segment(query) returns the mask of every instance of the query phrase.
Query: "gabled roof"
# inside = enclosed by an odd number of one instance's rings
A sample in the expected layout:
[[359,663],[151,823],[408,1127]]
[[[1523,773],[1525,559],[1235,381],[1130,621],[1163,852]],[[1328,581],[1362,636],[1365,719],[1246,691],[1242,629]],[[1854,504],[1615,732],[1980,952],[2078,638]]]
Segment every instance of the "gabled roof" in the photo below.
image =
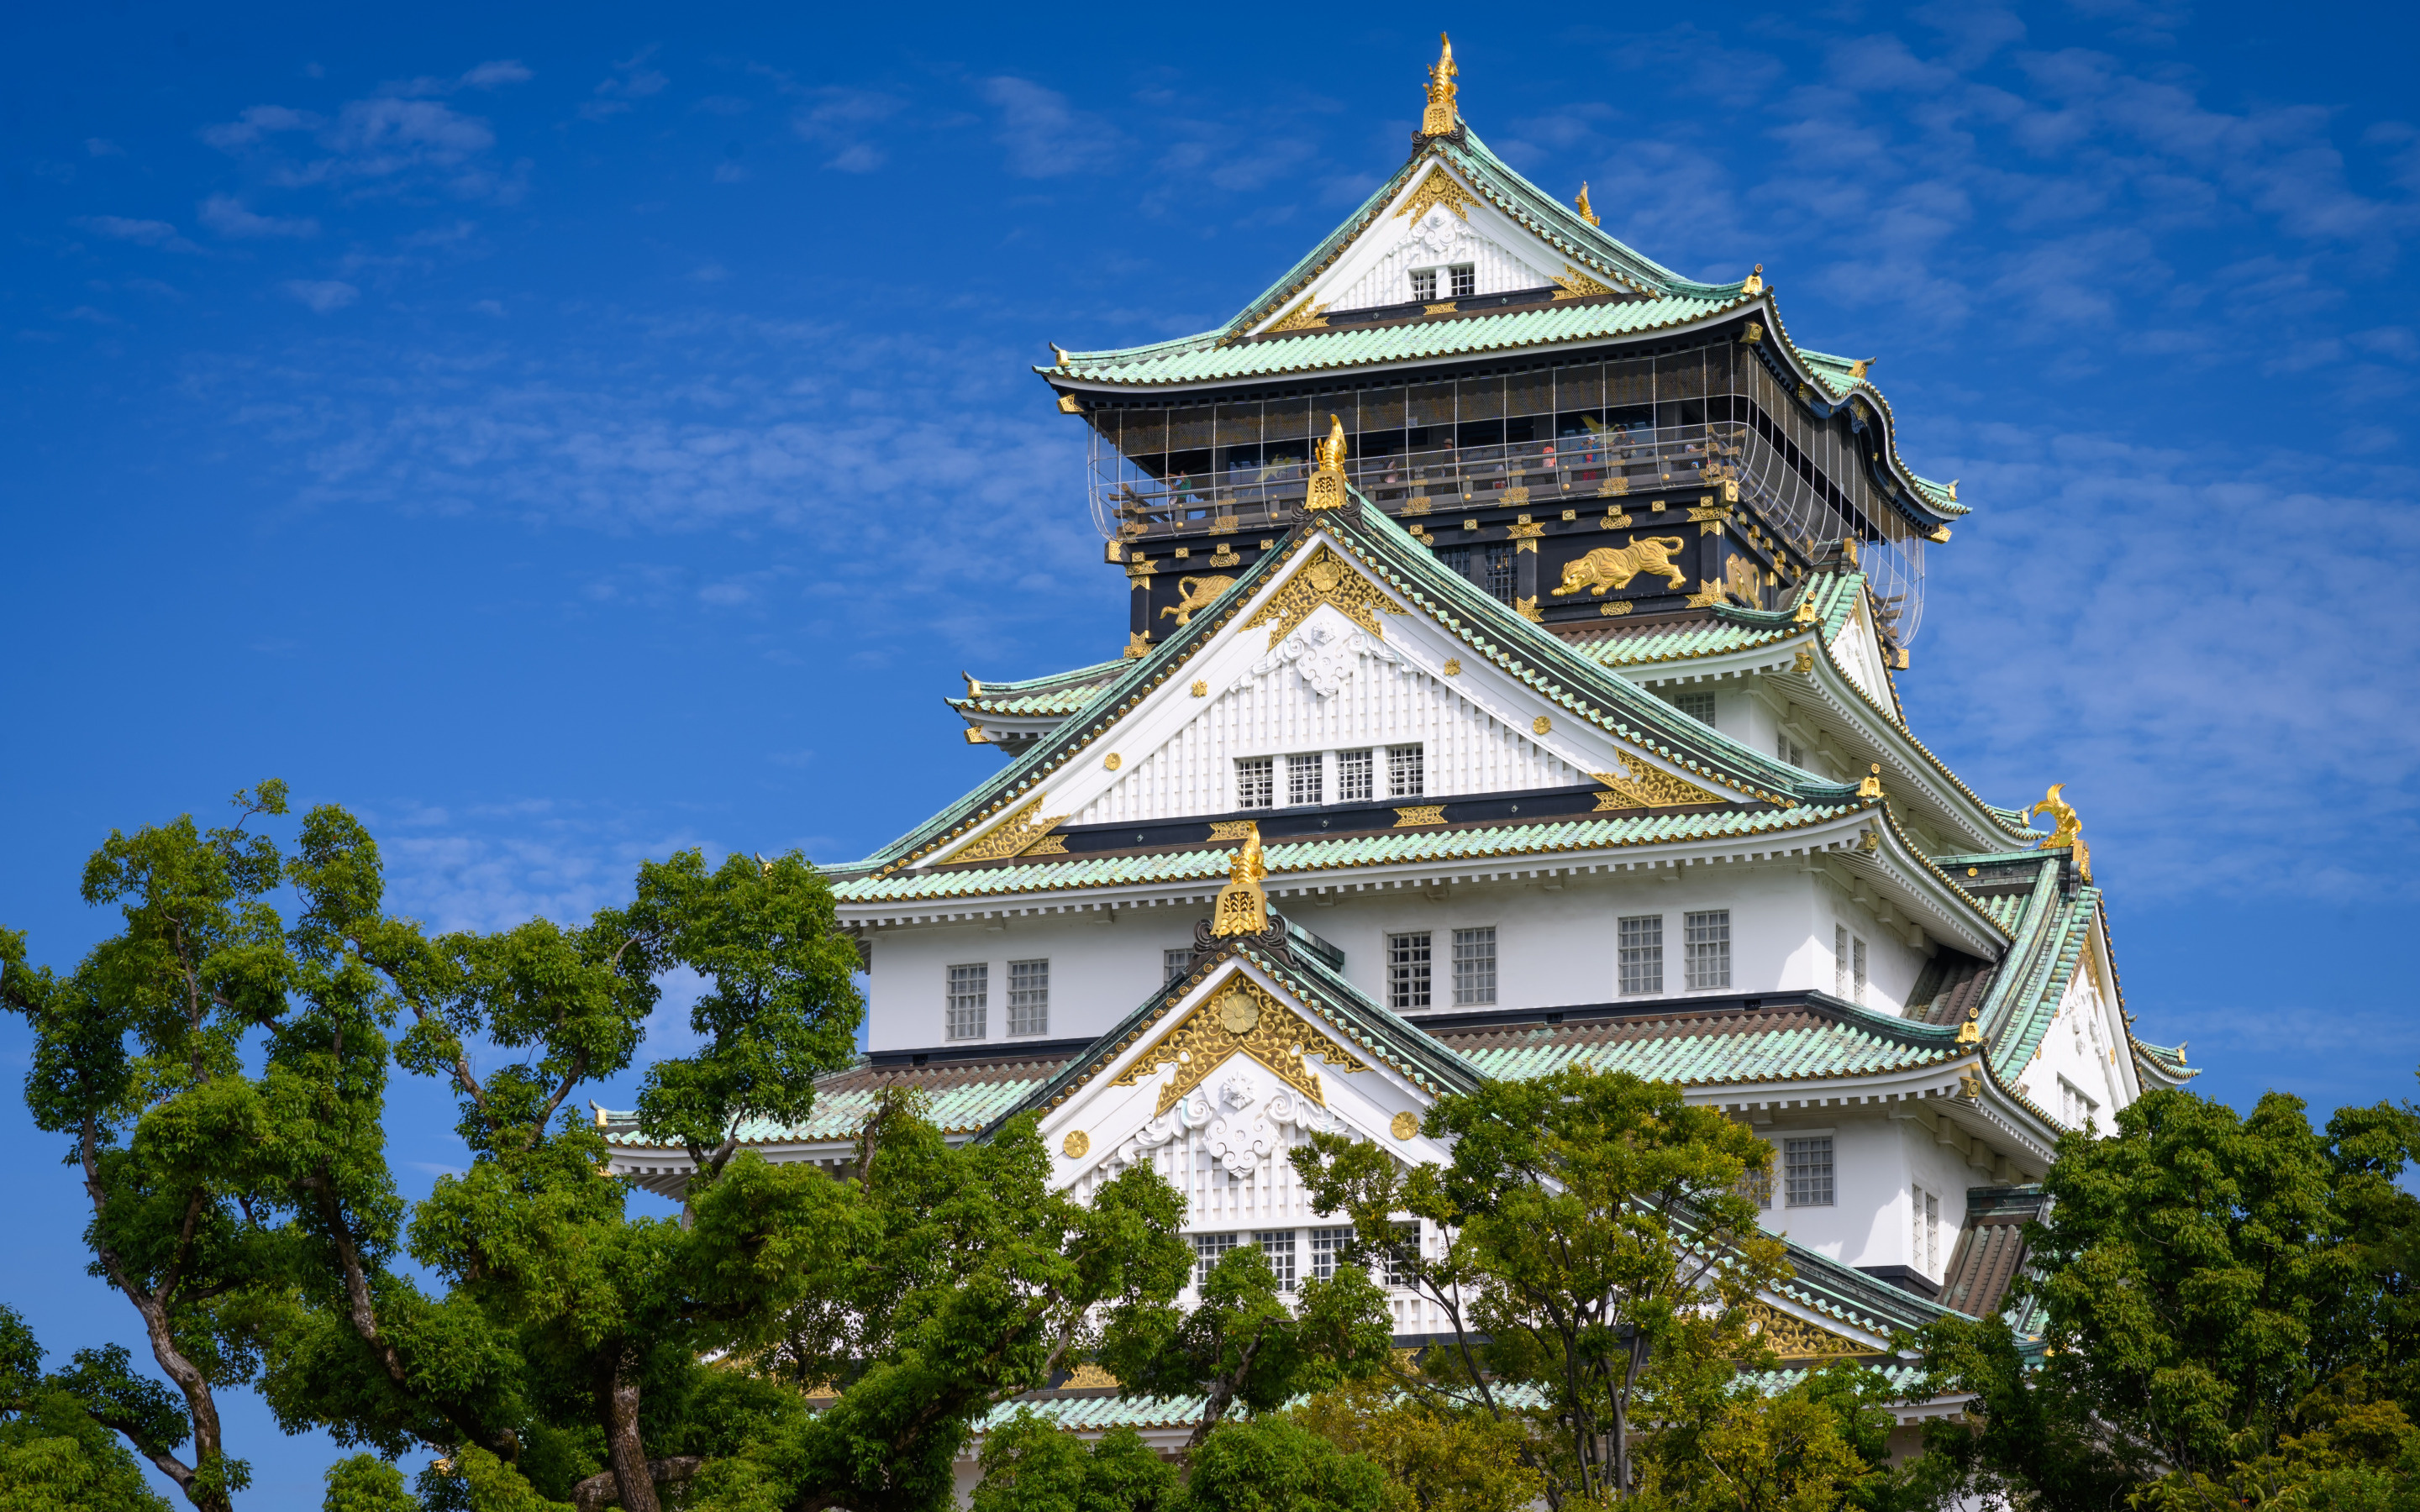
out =
[[966,675],[966,696],[944,701],[954,710],[967,717],[987,714],[1024,717],[1065,716],[1090,703],[1127,668],[1123,658],[1020,681],[989,680]]

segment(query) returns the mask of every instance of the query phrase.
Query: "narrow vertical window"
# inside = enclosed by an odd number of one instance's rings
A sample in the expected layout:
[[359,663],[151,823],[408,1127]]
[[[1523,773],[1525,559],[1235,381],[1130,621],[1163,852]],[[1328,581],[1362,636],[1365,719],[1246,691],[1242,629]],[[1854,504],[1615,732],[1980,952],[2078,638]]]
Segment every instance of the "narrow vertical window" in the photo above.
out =
[[1396,1225],[1392,1242],[1387,1248],[1385,1284],[1390,1287],[1410,1287],[1414,1280],[1414,1268],[1421,1255],[1421,1232],[1419,1223],[1416,1222]]
[[1618,928],[1620,993],[1624,995],[1653,995],[1663,992],[1662,918],[1660,915],[1620,918]]
[[1286,760],[1289,806],[1315,806],[1325,802],[1323,756],[1318,753],[1290,755]]
[[1013,1036],[1047,1033],[1049,966],[1047,959],[1009,962],[1008,1033]]
[[1163,949],[1164,983],[1172,983],[1185,976],[1189,968],[1192,951],[1187,947]]
[[1939,1272],[1939,1200],[1937,1196],[1928,1192],[1925,1196],[1925,1269],[1928,1275],[1937,1275]]
[[1338,801],[1345,803],[1371,801],[1374,796],[1373,750],[1365,749],[1337,751]]
[[1455,265],[1449,268],[1451,297],[1458,299],[1471,297],[1475,292],[1475,265]]
[[1834,1203],[1834,1170],[1832,1135],[1789,1137],[1784,1140],[1784,1178],[1785,1204],[1790,1207],[1830,1206]]
[[1730,915],[1727,910],[1684,913],[1684,969],[1686,987],[1692,991],[1731,986]]
[[1269,809],[1275,807],[1274,759],[1267,757],[1236,760],[1236,778],[1237,808],[1241,810]]
[[1413,270],[1410,275],[1411,299],[1416,301],[1432,301],[1436,299],[1437,270],[1434,269]]
[[1419,797],[1424,795],[1423,748],[1419,745],[1388,747],[1388,795],[1389,798]]
[[1868,946],[1862,937],[1853,937],[1851,956],[1852,963],[1851,1001],[1862,1005],[1867,1001],[1868,971]]
[[1332,1278],[1339,1257],[1349,1247],[1354,1231],[1349,1227],[1330,1227],[1311,1230],[1310,1246],[1311,1278],[1325,1281]]
[[945,1037],[950,1040],[981,1040],[986,1037],[987,982],[988,964],[981,963],[948,966],[945,1014]]
[[1194,1283],[1197,1292],[1202,1288],[1209,1272],[1225,1254],[1238,1246],[1238,1235],[1233,1232],[1218,1233],[1199,1233],[1192,1235],[1197,1259],[1194,1273]]
[[1261,1249],[1276,1279],[1280,1290],[1290,1292],[1295,1289],[1296,1273],[1295,1233],[1292,1230],[1255,1232],[1254,1242]]
[[1400,1012],[1425,1010],[1431,1006],[1432,936],[1427,931],[1388,935],[1388,986],[1390,1009]]
[[1850,961],[1850,935],[1846,927],[1836,924],[1834,941],[1835,965],[1835,995],[1844,1000],[1851,999]]
[[1497,1003],[1497,951],[1496,928],[1456,929],[1453,933],[1453,993],[1455,1006],[1490,1005]]
[[1925,1257],[1927,1245],[1926,1209],[1928,1195],[1920,1186],[1911,1186],[1911,1242],[1910,1265],[1921,1272],[1930,1274]]
[[1507,546],[1489,546],[1483,548],[1481,573],[1476,580],[1490,594],[1507,605],[1512,604],[1516,596],[1516,580],[1513,547]]
[[1680,711],[1711,728],[1715,725],[1715,695],[1709,691],[1676,693],[1671,701]]

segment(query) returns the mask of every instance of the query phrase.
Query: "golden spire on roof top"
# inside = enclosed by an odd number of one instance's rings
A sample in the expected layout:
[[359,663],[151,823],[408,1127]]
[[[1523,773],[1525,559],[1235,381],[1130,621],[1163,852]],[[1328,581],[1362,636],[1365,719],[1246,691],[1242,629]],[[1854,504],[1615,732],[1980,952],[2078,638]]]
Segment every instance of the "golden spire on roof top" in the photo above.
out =
[[1428,70],[1427,100],[1420,130],[1423,136],[1450,134],[1459,125],[1456,104],[1458,69],[1453,60],[1449,36],[1440,32],[1441,49],[1438,62]]
[[1304,507],[1308,512],[1342,508],[1347,501],[1344,469],[1346,437],[1340,419],[1332,413],[1330,435],[1314,445],[1317,467],[1310,480]]
[[1576,197],[1575,206],[1578,215],[1591,225],[1601,225],[1600,218],[1593,210],[1590,202],[1588,184],[1584,181],[1583,185]]

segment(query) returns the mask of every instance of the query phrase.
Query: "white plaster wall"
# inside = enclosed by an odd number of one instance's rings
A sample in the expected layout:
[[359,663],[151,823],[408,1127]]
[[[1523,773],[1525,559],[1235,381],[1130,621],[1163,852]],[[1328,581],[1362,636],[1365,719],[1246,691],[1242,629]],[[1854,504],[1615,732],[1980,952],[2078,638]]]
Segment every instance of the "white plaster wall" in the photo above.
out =
[[[1497,931],[1497,1008],[1528,1008],[1599,1003],[1618,996],[1616,919],[1652,912],[1665,918],[1666,995],[1683,995],[1683,916],[1689,911],[1727,907],[1732,914],[1732,993],[1832,988],[1831,927],[1836,888],[1793,864],[1714,866],[1566,880],[1559,890],[1532,882],[1342,894],[1328,907],[1309,897],[1280,897],[1276,904],[1298,924],[1346,952],[1345,977],[1376,1002],[1387,1001],[1386,936],[1393,932],[1433,932],[1433,1011],[1451,1011],[1451,930],[1493,925]],[[925,1048],[942,1044],[947,966],[981,961],[989,964],[988,1041],[1005,1044],[1007,962],[1046,957],[1052,962],[1050,1039],[1105,1033],[1163,983],[1164,950],[1188,947],[1201,909],[1153,908],[1066,919],[1016,919],[996,930],[976,924],[882,931],[875,939],[869,997],[869,1045],[876,1049]],[[1869,991],[1869,1004],[1893,1011],[1914,974],[1900,964],[1877,970],[1892,947],[1879,933],[1869,936],[1869,974],[1895,986]]]
[[[1589,777],[1494,716],[1471,705],[1443,680],[1415,667],[1365,656],[1355,672],[1332,696],[1321,698],[1290,663],[1240,680],[1219,691],[1156,749],[1139,758],[1129,751],[1122,776],[1075,815],[1074,824],[1126,823],[1233,811],[1238,807],[1233,764],[1240,758],[1373,748],[1376,800],[1388,799],[1386,747],[1417,744],[1424,748],[1424,798],[1586,784]],[[1340,801],[1333,758],[1327,759],[1326,801]],[[1288,795],[1283,762],[1275,774],[1280,803]],[[1323,608],[1318,616],[1353,630],[1342,616]]]
[[[1944,1196],[1944,1223],[1951,1223],[1948,1199],[1954,1191],[1961,1219],[1967,1180],[1922,1155],[1898,1120],[1860,1115],[1832,1122],[1759,1126],[1754,1132],[1775,1146],[1773,1207],[1762,1215],[1763,1227],[1852,1267],[1910,1264],[1909,1187],[1913,1180]],[[1790,1207],[1786,1205],[1781,1140],[1790,1135],[1824,1134],[1833,1136],[1835,1202],[1829,1207]]]
[[[1493,218],[1482,211],[1475,216],[1476,225],[1440,206],[1430,208],[1416,226],[1389,216],[1379,224],[1399,226],[1398,239],[1334,296],[1319,296],[1339,312],[1404,303],[1413,300],[1409,276],[1412,270],[1467,263],[1473,268],[1477,295],[1541,287],[1551,282],[1553,275],[1478,228]],[[1452,298],[1442,276],[1437,301]]]
[[1822,978],[1807,984],[1827,992],[1836,991],[1833,924],[1846,925],[1853,937],[1862,937],[1868,943],[1868,982],[1864,1005],[1882,1012],[1900,1013],[1929,957],[1907,943],[1908,922],[1900,915],[1897,922],[1885,928],[1868,906],[1854,902],[1847,890],[1827,880],[1823,888],[1829,904],[1818,939],[1825,962]]
[[2104,1134],[2114,1128],[2114,1115],[2130,1100],[2113,1058],[2118,1042],[2109,1029],[2110,1015],[2086,973],[2079,968],[2035,1055],[2016,1080],[2032,1101],[2055,1116],[2063,1111],[2058,1081],[2063,1075],[2099,1106],[2094,1122]]

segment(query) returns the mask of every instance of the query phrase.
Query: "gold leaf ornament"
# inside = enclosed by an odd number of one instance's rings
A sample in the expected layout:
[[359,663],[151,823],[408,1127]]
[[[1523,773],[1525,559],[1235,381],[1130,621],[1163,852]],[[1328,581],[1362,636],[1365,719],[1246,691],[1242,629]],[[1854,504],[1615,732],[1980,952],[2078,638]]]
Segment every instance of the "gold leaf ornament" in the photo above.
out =
[[1306,1053],[1321,1057],[1331,1071],[1347,1074],[1367,1071],[1369,1065],[1334,1043],[1237,969],[1218,989],[1149,1046],[1111,1085],[1135,1087],[1172,1064],[1176,1072],[1157,1094],[1155,1117],[1163,1116],[1236,1053],[1257,1061],[1319,1105],[1326,1106],[1319,1077],[1303,1063]]
[[1073,1130],[1065,1135],[1062,1146],[1064,1156],[1069,1159],[1081,1159],[1089,1153],[1091,1143],[1088,1134],[1082,1130]]
[[1357,625],[1383,639],[1384,629],[1378,611],[1398,616],[1406,612],[1323,543],[1311,557],[1238,630],[1245,632],[1274,622],[1267,644],[1272,651],[1323,604],[1331,605]]
[[1213,914],[1212,935],[1218,937],[1263,934],[1269,929],[1265,896],[1261,884],[1266,873],[1262,843],[1254,822],[1244,822],[1244,845],[1232,856],[1230,879],[1218,895]]
[[1720,795],[1657,768],[1626,752],[1616,753],[1626,772],[1622,775],[1600,773],[1590,774],[1609,790],[1597,795],[1596,811],[1648,809],[1724,801]]

